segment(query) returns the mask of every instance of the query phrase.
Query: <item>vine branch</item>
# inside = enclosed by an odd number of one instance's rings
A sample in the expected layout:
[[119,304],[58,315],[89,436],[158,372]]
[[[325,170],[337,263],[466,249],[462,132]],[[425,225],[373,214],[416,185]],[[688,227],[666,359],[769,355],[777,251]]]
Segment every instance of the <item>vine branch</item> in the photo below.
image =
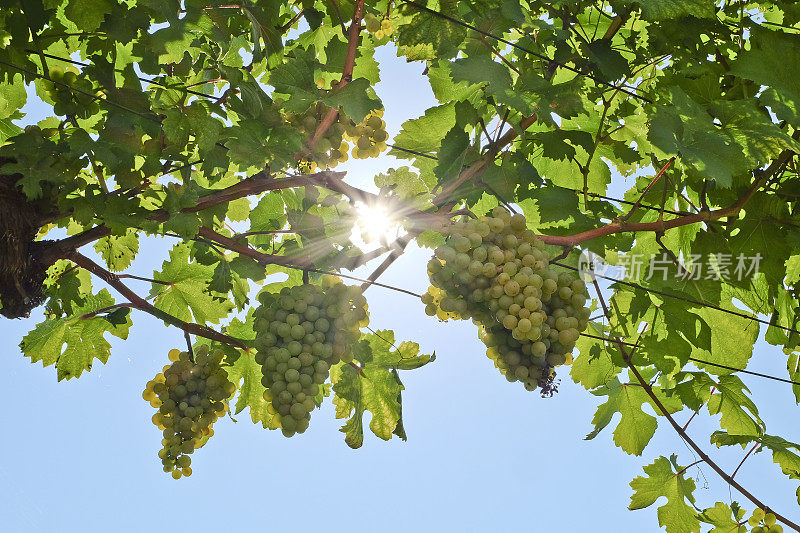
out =
[[[355,4],[353,18],[349,30],[348,44],[342,76],[337,85],[337,89],[341,89],[352,80],[352,75],[355,63],[355,57],[358,46],[361,28],[361,23],[363,16],[364,0],[357,0]],[[331,107],[325,115],[315,131],[312,137],[308,142],[309,147],[313,149],[319,141],[333,124],[338,116],[338,110]]]
[[[616,336],[614,341],[617,345],[627,366],[661,413],[667,420],[680,437],[685,442],[695,451],[702,461],[709,465],[728,485],[734,488],[741,494],[759,508],[772,513],[782,522],[796,531],[800,532],[800,526],[770,508],[736,481],[729,475],[705,453],[678,423],[666,408],[653,390],[652,386],[643,377],[632,361],[631,354],[626,351],[624,343]],[[592,280],[603,310],[607,318],[611,316],[607,305],[596,279],[593,276]]]
[[107,270],[89,258],[74,250],[68,257],[80,267],[99,277],[123,296],[128,299],[130,303],[125,305],[148,313],[162,320],[167,323],[183,330],[186,335],[192,334],[234,346],[247,351],[248,347],[243,341],[216,331],[203,325],[183,321],[157,308],[149,302],[139,296],[121,281],[118,276]]

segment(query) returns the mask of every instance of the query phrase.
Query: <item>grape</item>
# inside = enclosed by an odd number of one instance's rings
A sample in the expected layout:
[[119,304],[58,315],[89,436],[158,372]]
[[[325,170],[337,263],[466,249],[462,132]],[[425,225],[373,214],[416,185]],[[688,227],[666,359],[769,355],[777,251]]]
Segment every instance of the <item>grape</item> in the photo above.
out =
[[152,419],[154,424],[163,431],[163,447],[159,452],[165,472],[171,472],[174,479],[191,474],[191,459],[189,455],[196,449],[202,447],[213,432],[212,425],[224,412],[226,403],[235,390],[235,385],[228,380],[227,373],[220,365],[224,354],[218,349],[211,353],[207,344],[194,349],[194,359],[188,353],[174,349],[169,352],[169,358],[172,364],[164,367],[162,372],[149,381],[142,397],[158,410]]
[[263,398],[269,402],[268,409],[278,417],[283,435],[290,437],[307,429],[311,411],[318,406],[316,398],[321,395],[321,385],[328,379],[331,366],[339,362],[352,360],[351,347],[360,335],[359,328],[367,323],[366,301],[359,286],[348,287],[338,282],[325,287],[310,284],[282,288],[279,294],[263,293],[258,297],[261,304],[255,312],[254,328],[256,333],[256,361],[262,361],[262,382],[266,388]]
[[487,217],[457,221],[440,229],[446,240],[445,244],[437,248],[427,268],[432,286],[423,297],[426,313],[442,320],[453,318],[472,319],[480,328],[480,336],[487,347],[487,354],[509,381],[521,381],[527,390],[542,388],[543,395],[553,393],[554,367],[572,362],[571,352],[579,335],[588,325],[589,311],[586,307],[588,296],[585,284],[566,273],[558,273],[551,270],[543,242],[529,229],[523,215],[512,215],[499,206]]

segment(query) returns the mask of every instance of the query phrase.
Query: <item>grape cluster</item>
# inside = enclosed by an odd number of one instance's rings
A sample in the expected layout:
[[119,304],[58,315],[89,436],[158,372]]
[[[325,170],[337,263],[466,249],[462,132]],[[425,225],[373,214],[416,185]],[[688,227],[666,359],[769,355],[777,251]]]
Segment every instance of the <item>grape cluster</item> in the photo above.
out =
[[345,129],[345,138],[353,142],[355,145],[352,152],[353,157],[357,159],[364,159],[372,157],[376,157],[387,148],[386,141],[388,137],[386,130],[386,125],[382,118],[383,114],[383,110],[376,110],[370,113],[360,124],[348,123]]
[[99,112],[99,104],[97,100],[73,90],[68,87],[79,89],[87,93],[94,94],[94,90],[92,82],[72,71],[65,71],[51,67],[49,71],[50,80],[42,79],[42,86],[46,94],[54,103],[54,113],[59,116],[74,116],[78,118],[85,119]]
[[[306,162],[308,169],[333,167],[348,160],[348,145],[343,139],[348,119],[340,112],[339,120],[332,125],[318,141],[312,150]],[[315,132],[327,110],[320,102],[317,106],[313,106],[303,114],[290,115],[287,120],[292,126],[298,129],[305,138],[311,138]]]
[[438,247],[428,265],[428,275],[433,286],[422,297],[427,314],[445,320],[456,317],[470,318],[481,327],[480,337],[487,347],[487,354],[509,381],[521,381],[529,391],[541,386],[543,394],[551,392],[555,367],[571,362],[571,353],[580,334],[588,325],[587,291],[585,284],[566,273],[556,273],[549,268],[549,257],[542,242],[526,225],[525,216],[517,214],[511,216],[504,208],[497,207],[490,216],[456,222],[443,228],[442,232],[447,238],[445,244]]
[[203,345],[194,350],[194,361],[189,353],[174,349],[169,352],[170,365],[166,365],[155,378],[148,382],[142,397],[158,410],[152,420],[163,432],[162,449],[158,452],[166,472],[171,472],[174,479],[191,474],[191,453],[202,446],[213,433],[212,424],[225,412],[227,399],[233,394],[235,387],[228,379],[227,373],[220,365],[223,355],[220,350],[210,354],[209,346]]
[[388,18],[381,19],[370,13],[364,16],[364,20],[367,31],[375,35],[378,40],[392,35],[393,31],[393,26]]
[[781,525],[776,523],[778,518],[772,513],[766,513],[763,509],[757,508],[753,512],[747,523],[752,527],[751,533],[782,533],[783,529]]
[[346,286],[339,282],[329,282],[323,287],[308,284],[282,288],[279,294],[264,292],[259,296],[261,305],[255,312],[256,360],[262,367],[262,382],[266,389],[263,397],[270,402],[269,411],[278,416],[283,434],[288,437],[304,432],[309,424],[311,411],[317,406],[322,384],[328,379],[330,367],[340,361],[352,361],[351,347],[360,336],[359,328],[368,322],[366,301],[359,286]]

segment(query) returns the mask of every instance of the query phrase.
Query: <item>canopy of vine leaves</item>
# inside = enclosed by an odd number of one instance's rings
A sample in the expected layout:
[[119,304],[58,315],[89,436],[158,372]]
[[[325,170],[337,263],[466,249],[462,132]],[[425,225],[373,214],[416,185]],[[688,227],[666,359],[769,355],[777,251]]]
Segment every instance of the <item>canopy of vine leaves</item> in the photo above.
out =
[[[337,289],[332,276],[370,288],[411,242],[437,251],[429,270],[435,290],[423,297],[433,319],[474,318],[492,358],[508,379],[548,394],[555,371],[605,400],[595,415],[593,436],[614,423],[613,442],[627,454],[641,455],[659,424],[673,429],[709,468],[727,482],[743,505],[719,502],[705,509],[694,499],[695,484],[675,458],[660,457],[632,482],[632,510],[658,504],[658,522],[667,532],[796,530],[797,509],[773,509],[706,454],[722,446],[772,454],[776,474],[800,480],[800,445],[769,431],[740,375],[754,372],[753,346],[760,334],[787,359],[784,376],[759,376],[791,389],[800,403],[800,174],[800,5],[793,1],[701,0],[410,1],[0,0],[0,315],[14,320],[43,305],[46,318],[20,340],[22,355],[53,369],[59,380],[77,378],[112,356],[108,335],[125,339],[138,313],[148,313],[185,332],[189,345],[146,389],[144,397],[164,412],[153,420],[166,432],[162,459],[188,476],[188,461],[170,456],[173,443],[185,455],[206,442],[216,413],[248,411],[253,422],[288,436],[305,430],[310,412],[322,401],[334,401],[348,446],[361,447],[366,427],[381,439],[405,438],[401,407],[401,372],[422,372],[431,359],[413,341],[395,342],[393,332],[368,329],[361,291]],[[406,121],[398,135],[388,138],[375,85],[381,77],[374,50],[392,43],[404,60],[421,63],[438,105]],[[176,243],[152,276],[149,295],[130,290],[127,271],[143,239],[168,236]],[[335,165],[349,158],[371,158],[384,152],[408,163],[375,176],[376,194],[356,187]],[[358,239],[359,213],[387,212],[403,229],[395,235]],[[710,435],[694,435],[672,415],[702,411],[718,417],[719,429]],[[36,125],[20,128],[29,83],[53,114]],[[457,292],[478,277],[480,291],[502,278],[493,304],[473,310],[487,296]],[[435,275],[464,255],[459,287],[438,283]],[[207,404],[169,400],[179,380],[183,395],[208,389]],[[347,277],[366,264],[372,273],[366,280]],[[169,408],[183,412],[170,436]],[[499,234],[496,264],[486,241]],[[274,352],[286,338],[287,362]],[[625,177],[632,188],[615,195]],[[289,278],[272,284],[276,272]]]

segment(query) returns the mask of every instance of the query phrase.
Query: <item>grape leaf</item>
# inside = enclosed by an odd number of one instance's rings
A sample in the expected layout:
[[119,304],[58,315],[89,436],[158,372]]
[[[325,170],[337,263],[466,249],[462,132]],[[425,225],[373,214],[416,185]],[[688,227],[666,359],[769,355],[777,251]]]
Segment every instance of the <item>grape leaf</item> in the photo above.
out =
[[[770,30],[755,24],[752,29],[749,49],[742,51],[731,66],[731,71],[736,75],[753,80],[758,84],[768,87],[770,100],[781,104],[774,109],[781,119],[792,120],[796,125],[800,114],[800,80],[785,66],[800,61],[800,44],[793,34]],[[780,53],[774,52],[780,49]]]
[[188,246],[184,244],[178,244],[170,252],[170,258],[163,263],[161,271],[154,272],[153,277],[158,283],[153,283],[150,295],[155,297],[154,304],[156,308],[162,310],[179,319],[188,322],[194,320],[202,324],[208,322],[216,323],[221,319],[227,316],[233,306],[231,302],[216,299],[207,291],[208,281],[213,275],[214,268],[197,263],[190,263],[189,258],[190,251]]
[[70,0],[64,10],[66,17],[76,24],[78,28],[90,32],[96,30],[100,25],[106,14],[111,13],[113,4],[108,0]]
[[408,342],[400,343],[395,349],[393,332],[382,330],[364,336],[354,348],[354,356],[362,365],[341,364],[333,367],[331,371],[337,418],[349,418],[341,429],[345,436],[345,441],[351,448],[359,448],[363,443],[363,417],[366,410],[373,414],[369,426],[372,432],[381,439],[388,440],[395,434],[405,440],[405,434],[401,424],[401,393],[404,387],[396,370],[409,370],[418,368],[434,360],[436,355],[419,354],[419,344]]
[[739,533],[740,529],[739,522],[743,519],[745,512],[737,506],[733,509],[726,504],[718,501],[713,508],[705,509],[700,515],[700,520],[715,527],[708,533]]
[[693,507],[686,503],[694,504],[695,500],[693,493],[695,489],[695,483],[693,479],[684,477],[684,469],[677,464],[677,457],[673,455],[668,459],[662,456],[649,465],[644,467],[645,477],[640,476],[631,481],[630,485],[634,492],[628,509],[634,510],[648,507],[653,504],[661,497],[666,497],[667,502],[659,507],[657,513],[660,525],[666,529],[667,533],[695,533],[700,531],[700,524]]
[[[600,387],[590,392],[597,396],[607,396],[608,400],[598,408],[592,420],[595,428],[585,439],[590,440],[597,436],[611,421],[618,411],[622,416],[613,434],[615,444],[629,454],[640,455],[651,439],[657,427],[657,419],[643,411],[642,407],[645,403],[652,405],[656,412],[660,412],[644,389],[637,384],[622,384],[619,379],[615,378]],[[660,400],[671,414],[682,409],[682,404],[678,399],[662,394],[658,394]],[[653,391],[658,393],[657,389]]]
[[138,252],[139,246],[139,240],[137,232],[130,228],[124,235],[120,236],[112,235],[102,238],[95,243],[94,247],[111,271],[119,272],[128,268]]
[[368,80],[364,78],[357,78],[341,88],[334,90],[322,99],[325,104],[335,109],[341,106],[345,114],[357,123],[362,121],[371,111],[382,108],[382,102],[374,93]]
[[[622,370],[613,361],[608,349],[604,346],[603,342],[584,335],[575,343],[580,355],[572,363],[570,373],[573,380],[588,390],[607,384]],[[590,323],[588,333],[597,336],[605,336],[605,332],[594,323]]]
[[76,308],[74,314],[66,317],[46,320],[37,325],[21,342],[20,346],[25,356],[30,357],[32,364],[41,360],[44,366],[55,364],[58,380],[80,377],[83,371],[91,370],[95,358],[105,364],[110,354],[111,345],[105,338],[106,332],[126,340],[131,323],[129,317],[122,323],[113,323],[102,316],[92,316],[84,319],[84,316],[114,304],[114,300],[107,290],[103,289],[96,295],[87,297],[84,305]]
[[708,402],[708,410],[711,415],[721,414],[720,423],[721,427],[733,435],[759,435],[763,433],[764,425],[758,414],[758,410],[755,404],[747,395],[748,389],[737,376],[729,375],[720,377],[715,385],[716,393],[712,395]]
[[[432,152],[438,149],[444,137],[455,125],[455,107],[452,103],[428,109],[422,117],[408,120],[403,124],[400,132],[394,139],[395,144],[404,148],[422,152]],[[398,157],[408,157],[403,152],[393,151],[389,153]]]
[[280,427],[278,417],[270,413],[268,409],[269,402],[265,400],[263,395],[266,390],[261,381],[263,376],[261,366],[256,363],[252,353],[242,352],[233,364],[226,368],[230,381],[237,385],[238,393],[235,404],[234,414],[238,414],[248,407],[252,423],[261,423],[264,428],[276,429]]
[[705,18],[713,18],[715,14],[714,4],[703,0],[623,0],[625,4],[638,4],[641,8],[644,19],[656,21],[669,20],[690,16]]

